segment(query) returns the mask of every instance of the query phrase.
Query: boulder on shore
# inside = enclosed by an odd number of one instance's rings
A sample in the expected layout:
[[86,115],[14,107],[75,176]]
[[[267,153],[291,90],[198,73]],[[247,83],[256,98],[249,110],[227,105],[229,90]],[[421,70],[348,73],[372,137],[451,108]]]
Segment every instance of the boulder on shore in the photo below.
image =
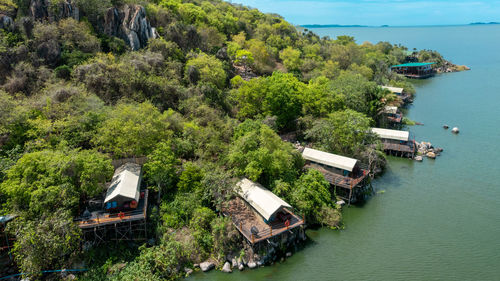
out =
[[257,264],[256,263],[252,261],[253,262],[248,262],[248,264],[247,264],[250,269],[253,269],[257,267]]
[[203,272],[206,272],[214,268],[215,266],[216,265],[212,262],[207,261],[205,262],[200,263],[200,267]]
[[231,264],[227,261],[226,261],[221,271],[226,273],[230,273],[232,272],[231,268]]
[[433,152],[429,152],[425,155],[429,158],[434,159],[436,158],[436,154]]
[[193,273],[193,269],[185,267],[184,270],[184,271],[186,274],[186,276],[188,276],[192,274]]
[[244,266],[241,262],[238,267],[238,268],[240,271],[244,270]]
[[421,156],[417,156],[413,159],[416,161],[421,162],[423,161],[423,157]]

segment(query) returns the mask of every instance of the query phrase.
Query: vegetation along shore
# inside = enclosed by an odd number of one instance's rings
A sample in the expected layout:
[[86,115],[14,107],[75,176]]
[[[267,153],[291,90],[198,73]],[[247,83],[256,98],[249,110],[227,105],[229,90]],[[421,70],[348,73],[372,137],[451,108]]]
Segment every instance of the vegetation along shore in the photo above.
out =
[[[357,44],[353,37],[322,38],[305,29],[298,29],[279,16],[222,1],[143,0],[0,0],[0,184],[1,276],[23,273],[30,279],[127,280],[167,280],[180,278],[198,269],[222,268],[226,271],[269,264],[290,255],[305,238],[305,226],[342,227],[341,208],[370,194],[370,180],[383,170],[386,163],[384,152],[412,157],[416,150],[409,137],[391,133],[385,138],[371,128],[401,129],[404,123],[397,109],[412,100],[415,90],[405,76],[391,71],[391,66],[419,62],[432,63],[432,71],[445,72],[464,70],[443,59],[436,51],[412,50],[386,42]],[[61,269],[76,269],[72,271],[53,272]]]

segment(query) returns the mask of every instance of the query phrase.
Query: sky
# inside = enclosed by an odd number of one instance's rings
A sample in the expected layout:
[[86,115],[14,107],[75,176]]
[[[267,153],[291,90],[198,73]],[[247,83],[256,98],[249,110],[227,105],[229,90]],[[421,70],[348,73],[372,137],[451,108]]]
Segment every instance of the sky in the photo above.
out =
[[415,0],[411,1],[407,0],[233,0],[228,2],[241,4],[255,8],[267,13],[276,13],[284,16],[286,20],[296,25],[307,24],[367,25],[372,26],[388,25],[395,26],[436,25],[468,24],[472,22],[500,22],[500,0]]

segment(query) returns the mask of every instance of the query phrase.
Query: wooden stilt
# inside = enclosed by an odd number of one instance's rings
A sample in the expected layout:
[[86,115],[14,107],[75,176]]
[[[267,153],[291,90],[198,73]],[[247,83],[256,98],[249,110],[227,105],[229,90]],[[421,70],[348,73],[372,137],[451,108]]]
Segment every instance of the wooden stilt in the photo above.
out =
[[352,188],[351,188],[349,193],[348,206],[350,206],[352,194]]

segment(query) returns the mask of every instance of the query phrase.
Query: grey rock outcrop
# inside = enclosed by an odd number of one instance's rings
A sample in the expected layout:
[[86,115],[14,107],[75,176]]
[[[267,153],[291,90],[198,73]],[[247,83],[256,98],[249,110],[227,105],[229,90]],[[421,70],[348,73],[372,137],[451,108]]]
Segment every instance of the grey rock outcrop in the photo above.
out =
[[146,12],[145,8],[139,5],[124,5],[119,8],[114,7],[107,10],[104,16],[103,23],[99,26],[102,28],[102,32],[110,36],[114,36],[120,38],[126,42],[126,44],[130,46],[132,50],[137,50],[147,45],[147,41],[152,38],[156,38],[157,34],[154,28],[152,28],[149,21],[146,16]]
[[9,31],[13,31],[14,29],[14,23],[13,19],[9,16],[5,14],[1,14],[0,12],[0,29],[4,29]]
[[71,17],[75,19],[75,20],[79,20],[79,11],[77,5],[71,0],[60,1],[56,4],[55,9],[49,9],[51,4],[50,0],[31,0],[29,10],[30,16],[36,20],[45,21],[56,21],[62,19]]

